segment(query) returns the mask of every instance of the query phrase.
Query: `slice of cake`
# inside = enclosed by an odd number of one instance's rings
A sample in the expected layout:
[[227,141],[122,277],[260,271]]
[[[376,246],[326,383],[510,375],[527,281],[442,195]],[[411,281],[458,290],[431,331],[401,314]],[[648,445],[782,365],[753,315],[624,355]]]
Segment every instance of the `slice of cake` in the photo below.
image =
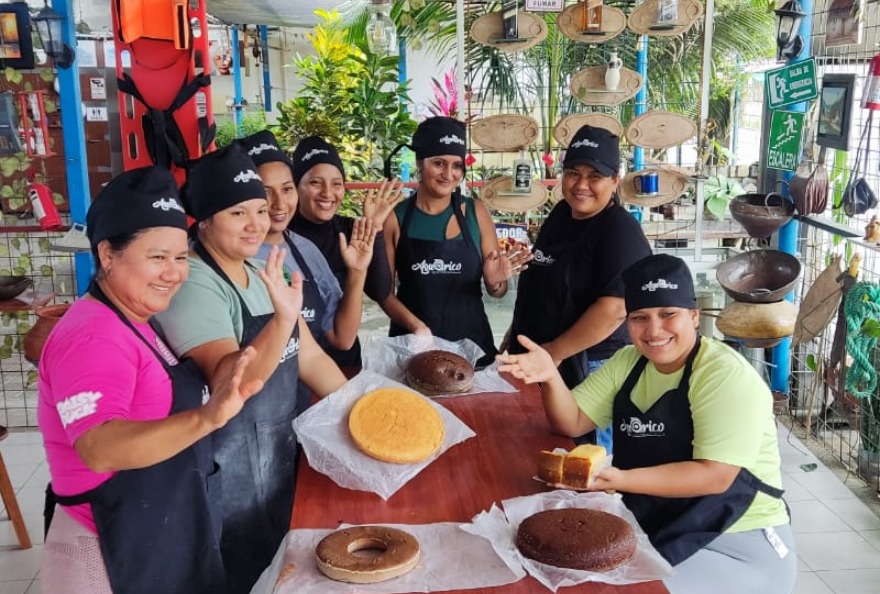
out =
[[570,452],[564,453],[541,451],[539,455],[538,468],[538,477],[548,483],[578,489],[587,489],[593,477],[596,473],[607,455],[605,447],[591,444],[585,444],[575,448]]

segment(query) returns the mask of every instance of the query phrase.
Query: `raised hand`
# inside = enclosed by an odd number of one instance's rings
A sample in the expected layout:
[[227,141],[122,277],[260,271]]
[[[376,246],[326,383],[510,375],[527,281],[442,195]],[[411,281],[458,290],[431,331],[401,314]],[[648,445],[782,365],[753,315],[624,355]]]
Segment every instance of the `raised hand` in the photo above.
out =
[[505,352],[496,356],[496,359],[502,363],[499,367],[499,372],[507,372],[528,384],[549,381],[557,374],[557,368],[550,354],[539,345],[525,336],[519,334],[517,338],[520,344],[528,350],[525,354],[511,355]]
[[255,358],[257,354],[256,350],[249,346],[242,351],[232,369],[220,381],[215,387],[208,402],[201,410],[211,424],[218,428],[222,427],[233,417],[238,414],[248,399],[256,394],[263,388],[264,382],[260,380],[252,380],[242,385],[243,376],[246,368]]
[[295,324],[303,305],[303,277],[298,271],[294,273],[289,284],[285,281],[283,267],[286,251],[274,245],[267,256],[265,268],[257,272],[266,286],[276,315],[285,320]]
[[364,201],[363,208],[364,216],[372,221],[379,231],[382,229],[386,218],[397,204],[403,200],[403,183],[399,181],[392,182],[385,179],[378,190],[370,190],[367,194]]
[[344,234],[340,233],[339,240],[340,250],[343,261],[348,270],[366,271],[372,259],[375,238],[381,227],[376,225],[372,219],[365,217],[361,217],[355,221],[350,241],[346,241]]
[[519,250],[511,252],[503,252],[498,249],[494,249],[484,258],[483,267],[483,276],[485,281],[488,286],[496,285],[511,278],[511,277],[527,268],[527,263],[533,259],[533,255],[528,250]]

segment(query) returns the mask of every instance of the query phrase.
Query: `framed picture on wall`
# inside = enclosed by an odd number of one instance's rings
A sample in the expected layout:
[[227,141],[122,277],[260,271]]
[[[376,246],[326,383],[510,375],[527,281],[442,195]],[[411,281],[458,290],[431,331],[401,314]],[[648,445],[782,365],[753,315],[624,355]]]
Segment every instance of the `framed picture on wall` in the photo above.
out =
[[832,0],[827,13],[825,39],[825,46],[830,47],[860,44],[861,38],[861,0]]
[[826,74],[822,80],[822,86],[820,94],[818,126],[816,143],[822,146],[847,151],[849,142],[852,109],[854,101],[855,74]]
[[7,4],[0,4],[0,68],[11,67],[17,69],[32,69],[34,65],[34,57],[31,34],[31,21],[27,4],[23,2],[18,2]]

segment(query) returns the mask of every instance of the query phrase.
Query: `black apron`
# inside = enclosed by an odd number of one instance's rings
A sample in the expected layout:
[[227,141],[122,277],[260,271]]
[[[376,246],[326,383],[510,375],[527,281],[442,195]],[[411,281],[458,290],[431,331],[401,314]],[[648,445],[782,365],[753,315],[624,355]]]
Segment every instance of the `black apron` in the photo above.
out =
[[[143,469],[117,471],[111,478],[90,491],[74,496],[57,496],[48,485],[46,495],[46,531],[53,515],[55,503],[66,506],[90,503],[98,533],[98,539],[112,590],[116,594],[154,594],[160,592],[171,594],[213,594],[227,592],[220,549],[221,516],[218,503],[221,496],[220,477],[213,459],[211,436],[207,436],[169,459]],[[170,377],[173,391],[170,415],[203,406],[203,396],[208,394],[205,379],[193,361],[185,360],[171,367],[156,350],[93,282],[88,290],[91,295],[112,309],[117,315],[154,353]]]
[[[416,196],[409,200],[402,223],[395,258],[395,264],[399,281],[397,297],[409,310],[426,324],[435,336],[452,341],[468,338],[474,341],[486,354],[476,363],[479,368],[492,363],[497,352],[493,335],[482,300],[483,264],[479,249],[471,239],[461,208],[461,198],[457,191],[452,194],[451,207],[461,232],[461,241],[456,238],[439,241],[420,240],[408,237],[408,230],[416,204]],[[399,336],[410,332],[391,322],[389,336]]]
[[[326,353],[330,347],[321,326],[326,310],[326,304],[323,300],[313,274],[305,259],[286,230],[283,235],[291,254],[297,263],[303,275],[303,305],[301,314],[312,335]],[[299,380],[297,386],[297,411],[300,413],[306,410],[311,404],[311,391]]]
[[[241,412],[213,434],[216,459],[222,470],[223,491],[221,504],[223,527],[221,546],[229,594],[247,594],[270,562],[289,528],[296,475],[297,444],[292,424],[297,412],[297,397],[299,333],[296,326],[277,368],[259,393],[246,402]],[[197,240],[194,244],[195,253],[235,290],[241,302],[243,330],[241,346],[248,346],[275,314],[252,316],[232,281]]]
[[[677,565],[707,545],[731,526],[746,512],[759,491],[776,498],[782,498],[783,491],[765,483],[742,467],[731,486],[724,493],[687,498],[669,498],[637,494],[623,494],[624,502],[633,513],[657,550],[671,565]],[[678,387],[665,393],[649,410],[643,413],[631,402],[631,392],[649,361],[643,356],[639,359],[616,396],[613,404],[614,450],[614,465],[623,470],[692,460],[694,429],[688,394],[693,364],[702,342],[699,337],[687,360],[683,375]]]
[[[515,337],[521,333],[539,344],[550,342],[569,330],[586,309],[585,304],[573,302],[572,277],[577,255],[584,241],[586,232],[582,232],[567,242],[556,243],[549,246],[539,238],[533,251],[535,257],[526,270],[521,273],[518,285],[518,291],[509,339],[509,352],[516,354],[526,351]],[[560,374],[569,390],[579,385],[589,374],[587,349],[563,360],[558,367]]]

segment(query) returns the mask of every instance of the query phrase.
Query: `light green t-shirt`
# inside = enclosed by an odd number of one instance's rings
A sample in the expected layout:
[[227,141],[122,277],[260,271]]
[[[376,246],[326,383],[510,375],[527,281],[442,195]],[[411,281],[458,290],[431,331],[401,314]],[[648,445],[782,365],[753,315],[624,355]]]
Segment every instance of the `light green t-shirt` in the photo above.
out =
[[215,340],[232,338],[241,344],[243,327],[240,294],[251,314],[258,315],[273,313],[274,308],[265,285],[258,275],[256,269],[262,269],[265,264],[259,260],[248,260],[253,266],[247,266],[248,285],[246,289],[239,287],[233,288],[200,259],[190,257],[189,262],[189,276],[172,300],[168,309],[155,316],[170,345],[176,353],[182,355],[194,348]]
[[[768,485],[781,488],[780,458],[772,397],[769,388],[754,368],[741,356],[721,342],[704,339],[694,364],[690,382],[689,397],[694,429],[693,458],[717,461],[747,469]],[[634,346],[627,346],[620,350],[599,369],[572,391],[579,407],[597,426],[604,427],[611,423],[614,398],[640,356]],[[727,532],[740,532],[788,523],[788,517],[783,501],[759,492],[748,510]],[[683,368],[671,374],[662,374],[649,362],[633,389],[631,399],[634,405],[643,412],[650,408],[664,393],[678,386],[684,372]]]

